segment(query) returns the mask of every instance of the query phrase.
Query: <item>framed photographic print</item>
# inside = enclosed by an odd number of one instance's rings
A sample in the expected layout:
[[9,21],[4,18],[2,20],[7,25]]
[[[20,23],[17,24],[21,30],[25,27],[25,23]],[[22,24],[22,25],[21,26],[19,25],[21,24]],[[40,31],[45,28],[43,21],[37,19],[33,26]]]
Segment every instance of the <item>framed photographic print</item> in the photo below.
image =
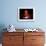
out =
[[18,10],[18,20],[21,21],[34,21],[35,19],[35,8],[27,7],[19,7]]

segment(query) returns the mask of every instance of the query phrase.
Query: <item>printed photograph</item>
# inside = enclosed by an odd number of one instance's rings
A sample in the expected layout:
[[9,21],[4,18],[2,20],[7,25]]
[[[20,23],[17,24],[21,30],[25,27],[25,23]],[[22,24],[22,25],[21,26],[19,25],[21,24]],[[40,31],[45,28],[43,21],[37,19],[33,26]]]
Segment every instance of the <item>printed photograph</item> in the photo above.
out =
[[19,11],[18,16],[19,20],[24,21],[33,21],[35,16],[34,17],[35,13],[34,15],[34,9],[32,8],[19,8],[18,11]]

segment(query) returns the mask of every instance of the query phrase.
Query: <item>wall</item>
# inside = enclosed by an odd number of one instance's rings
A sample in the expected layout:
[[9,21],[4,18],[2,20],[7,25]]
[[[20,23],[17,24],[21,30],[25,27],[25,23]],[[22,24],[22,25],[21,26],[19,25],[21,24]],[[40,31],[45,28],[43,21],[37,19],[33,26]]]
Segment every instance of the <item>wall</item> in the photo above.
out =
[[[12,24],[17,28],[22,28],[20,29],[25,28],[35,28],[39,27],[43,29],[44,29],[45,33],[46,31],[46,7],[45,3],[46,5],[46,0],[0,0],[0,30],[1,32],[3,28],[9,26],[7,25]],[[17,16],[17,8],[19,8],[20,7],[34,7],[35,9],[35,21],[31,22],[32,21],[28,22],[21,22],[16,19],[18,19]]]

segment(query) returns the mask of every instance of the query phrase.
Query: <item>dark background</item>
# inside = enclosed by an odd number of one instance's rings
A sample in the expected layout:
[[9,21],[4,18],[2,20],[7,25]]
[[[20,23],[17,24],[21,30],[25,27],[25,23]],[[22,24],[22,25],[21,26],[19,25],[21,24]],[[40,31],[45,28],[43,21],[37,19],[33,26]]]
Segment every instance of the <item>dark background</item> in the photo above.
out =
[[20,17],[18,18],[23,19],[22,16],[23,18],[24,12],[26,10],[27,10],[30,15],[31,18],[29,19],[33,19],[33,9],[24,9],[19,9],[19,15]]

